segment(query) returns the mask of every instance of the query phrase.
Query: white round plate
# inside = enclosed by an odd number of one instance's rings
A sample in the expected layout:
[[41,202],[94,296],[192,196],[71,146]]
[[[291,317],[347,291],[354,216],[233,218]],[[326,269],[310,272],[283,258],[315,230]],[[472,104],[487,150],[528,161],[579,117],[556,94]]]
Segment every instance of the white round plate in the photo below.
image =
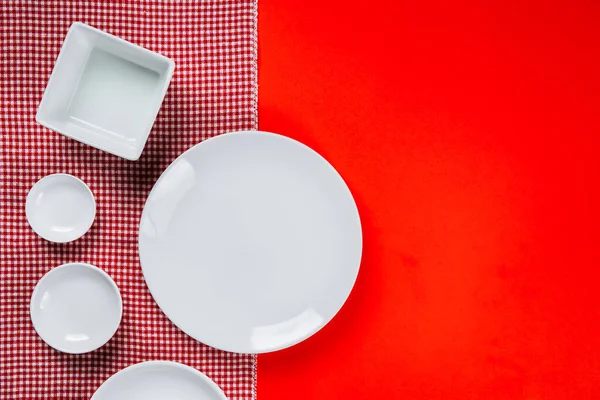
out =
[[53,174],[45,177],[38,181],[29,191],[26,201],[26,214],[29,224],[37,234],[48,241],[60,243],[70,242],[79,238],[87,232],[93,223],[96,212],[96,205],[94,197],[90,189],[83,181],[69,174]]
[[166,169],[149,195],[142,214],[139,236],[139,250],[144,277],[157,304],[174,324],[197,340],[219,349],[243,353],[264,353],[289,347],[311,336],[327,323],[340,309],[353,287],[359,268],[362,249],[362,236],[359,215],[350,191],[338,173],[323,157],[299,142],[276,134],[254,131],[230,133],[206,140],[185,152]]
[[179,363],[166,361],[149,361],[130,366],[118,372],[102,384],[93,395],[91,400],[162,400],[166,399],[173,400],[227,400],[226,396],[216,384],[205,375],[193,368]]
[[51,270],[39,281],[33,292],[30,305],[30,313],[33,326],[40,337],[49,345],[55,349],[63,352],[75,354],[90,352],[104,345],[114,334],[119,326],[122,314],[122,300],[117,286],[110,276],[100,269],[92,265],[83,263],[67,263]]

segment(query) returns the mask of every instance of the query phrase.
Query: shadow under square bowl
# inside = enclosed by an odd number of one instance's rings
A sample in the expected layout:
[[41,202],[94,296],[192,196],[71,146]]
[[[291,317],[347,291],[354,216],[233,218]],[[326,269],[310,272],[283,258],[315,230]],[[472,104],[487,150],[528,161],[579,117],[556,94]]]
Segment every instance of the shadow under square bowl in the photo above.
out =
[[36,119],[38,123],[73,139],[129,160],[136,160],[140,157],[174,72],[175,63],[168,58],[82,23],[74,23],[69,29],[38,109]]

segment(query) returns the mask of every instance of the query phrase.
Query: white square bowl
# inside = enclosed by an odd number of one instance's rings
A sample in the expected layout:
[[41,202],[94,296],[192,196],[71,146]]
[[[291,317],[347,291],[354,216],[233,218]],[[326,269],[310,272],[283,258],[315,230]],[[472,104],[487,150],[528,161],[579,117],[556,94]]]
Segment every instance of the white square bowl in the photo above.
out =
[[39,106],[36,117],[38,123],[73,139],[129,160],[136,160],[140,157],[174,72],[175,63],[168,58],[82,23],[73,23],[65,39]]

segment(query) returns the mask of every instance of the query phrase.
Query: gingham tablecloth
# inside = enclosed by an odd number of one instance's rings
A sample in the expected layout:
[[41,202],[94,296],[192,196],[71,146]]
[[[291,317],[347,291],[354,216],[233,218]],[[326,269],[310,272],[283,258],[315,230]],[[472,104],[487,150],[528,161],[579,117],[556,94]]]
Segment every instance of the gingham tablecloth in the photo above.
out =
[[[81,1],[2,1],[2,67],[0,71],[1,96],[0,211],[0,399],[88,399],[102,382],[119,370],[139,361],[156,359],[178,361],[194,367],[207,374],[222,388],[230,399],[255,398],[256,356],[234,354],[215,350],[193,340],[177,329],[156,306],[143,280],[137,250],[137,231],[143,204],[154,183],[166,166],[179,154],[205,138],[229,131],[257,128],[256,33],[257,5],[255,0],[238,1],[180,2],[153,0],[115,2]],[[71,140],[42,127],[35,122],[36,109],[69,26],[76,21],[81,21],[172,58],[176,64],[175,74],[141,159],[136,162],[127,161]],[[115,337],[101,349],[82,355],[66,355],[51,349],[36,334],[29,319],[29,301],[34,286],[45,273],[62,263],[76,261],[89,262],[109,272],[120,288],[124,303],[123,319]],[[28,190],[40,177],[57,172],[70,173],[83,179],[95,194],[98,206],[96,222],[82,239],[69,244],[52,244],[37,237],[26,222],[24,205]]]

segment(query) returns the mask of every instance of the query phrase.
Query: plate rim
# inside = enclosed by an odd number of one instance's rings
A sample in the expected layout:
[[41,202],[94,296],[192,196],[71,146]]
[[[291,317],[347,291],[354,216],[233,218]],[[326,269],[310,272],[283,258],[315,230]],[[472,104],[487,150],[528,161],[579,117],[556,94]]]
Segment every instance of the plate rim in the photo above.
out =
[[[192,146],[183,152],[172,161],[163,171],[155,182],[144,203],[138,227],[138,254],[143,277],[147,287],[154,301],[168,320],[182,332],[196,341],[220,350],[244,354],[263,354],[270,353],[286,349],[296,345],[306,340],[314,335],[330,323],[333,319],[340,311],[346,303],[350,295],[354,290],[362,262],[364,243],[362,224],[360,213],[353,194],[346,182],[341,175],[329,161],[314,149],[307,145],[297,140],[284,135],[272,132],[256,130],[243,130],[224,133],[208,138]],[[257,351],[232,347],[226,348],[221,346],[217,346],[209,340],[202,339],[185,331],[175,322],[171,318],[164,310],[159,301],[153,294],[144,271],[144,266],[140,249],[141,235],[141,223],[146,213],[146,206],[154,189],[172,166],[192,150],[209,142],[217,140],[221,140],[225,137],[233,135],[248,135],[275,136],[288,141],[295,146],[299,146],[312,153],[325,162],[325,164],[337,177],[343,184],[346,189],[354,207],[359,238],[359,254],[356,267],[352,279],[352,283],[347,294],[340,305],[328,319],[324,319],[321,325],[314,330],[300,336],[289,342],[284,345],[272,346],[268,348]]]

